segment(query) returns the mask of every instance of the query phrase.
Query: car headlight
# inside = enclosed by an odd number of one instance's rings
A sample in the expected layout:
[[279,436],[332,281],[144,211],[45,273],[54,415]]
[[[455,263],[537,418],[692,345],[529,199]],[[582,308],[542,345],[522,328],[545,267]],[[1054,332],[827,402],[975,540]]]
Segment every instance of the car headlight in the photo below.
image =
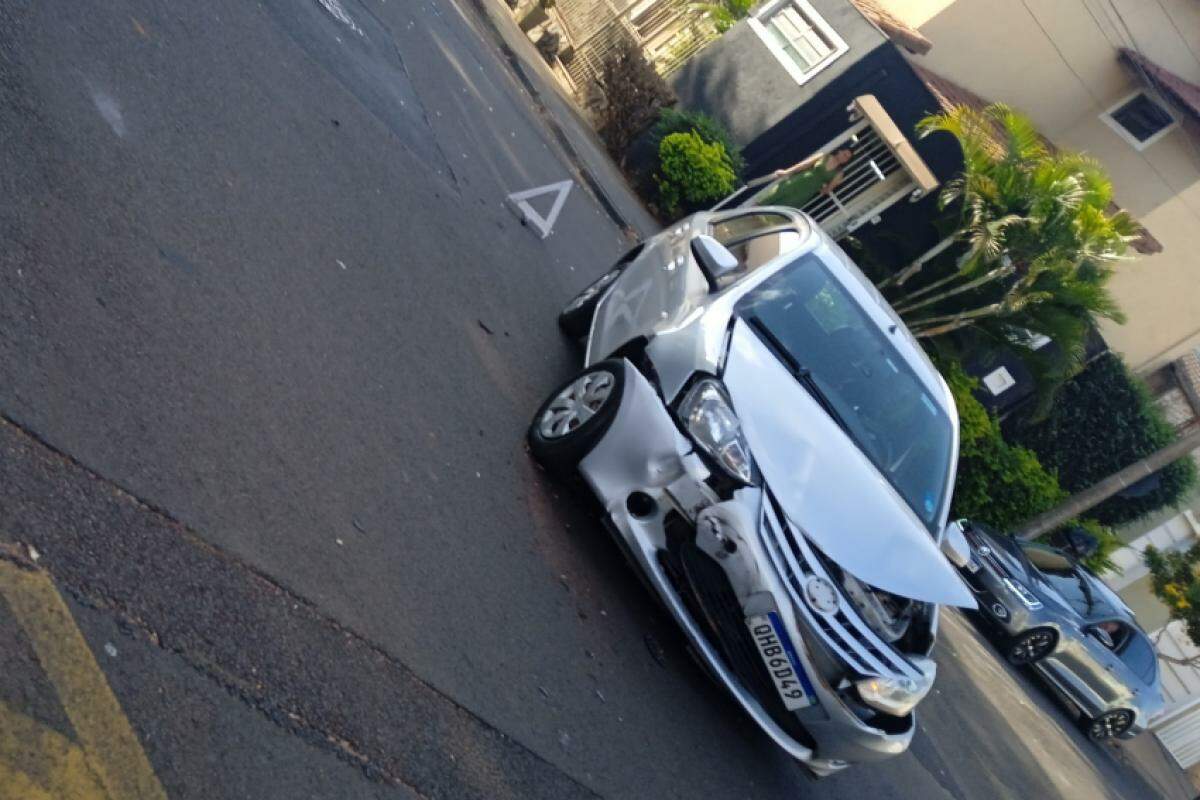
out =
[[855,684],[860,698],[867,704],[890,715],[905,717],[926,696],[932,687],[936,676],[936,663],[929,658],[917,657],[910,660],[918,670],[921,677],[915,678],[904,676],[877,677],[873,676],[859,681]]
[[1026,586],[1010,578],[1005,577],[1002,582],[1008,590],[1019,599],[1026,608],[1032,610],[1040,609],[1043,604]]
[[744,437],[739,420],[729,403],[719,382],[713,379],[702,379],[696,383],[679,406],[679,415],[693,440],[706,452],[731,476],[747,484],[753,482],[754,472],[749,447]]

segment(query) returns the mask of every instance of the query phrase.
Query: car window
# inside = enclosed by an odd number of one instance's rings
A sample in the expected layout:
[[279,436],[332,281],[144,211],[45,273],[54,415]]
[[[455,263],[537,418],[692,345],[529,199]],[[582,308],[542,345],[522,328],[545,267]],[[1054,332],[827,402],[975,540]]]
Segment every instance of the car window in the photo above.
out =
[[742,214],[726,218],[714,223],[712,229],[712,236],[722,244],[728,246],[736,240],[761,231],[791,224],[791,219],[783,214],[768,212]]
[[739,277],[762,266],[777,256],[790,251],[800,246],[802,240],[798,232],[788,229],[783,229],[735,241],[729,245],[729,250],[740,262],[741,268],[735,277]]
[[1106,631],[1112,640],[1113,644],[1112,648],[1115,652],[1123,649],[1131,637],[1131,629],[1126,625],[1119,621],[1112,620],[1099,623],[1096,625]]
[[1146,637],[1129,629],[1126,636],[1126,640],[1118,649],[1118,655],[1125,664],[1137,675],[1148,683],[1153,682],[1156,668],[1156,657],[1153,647]]
[[953,426],[945,410],[930,394],[890,338],[814,252],[800,256],[748,292],[738,303],[737,313],[751,325],[766,331],[817,387],[845,424],[846,432],[933,533],[946,501],[953,451]]

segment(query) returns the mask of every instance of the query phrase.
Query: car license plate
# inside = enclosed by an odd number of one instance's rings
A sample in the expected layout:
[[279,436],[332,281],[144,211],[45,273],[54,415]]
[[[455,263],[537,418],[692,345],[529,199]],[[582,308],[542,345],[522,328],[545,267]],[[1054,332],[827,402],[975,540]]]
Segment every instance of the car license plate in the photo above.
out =
[[790,711],[809,707],[816,702],[812,686],[803,670],[794,648],[776,613],[772,612],[766,615],[755,615],[747,618],[746,622],[758,649],[785,707]]

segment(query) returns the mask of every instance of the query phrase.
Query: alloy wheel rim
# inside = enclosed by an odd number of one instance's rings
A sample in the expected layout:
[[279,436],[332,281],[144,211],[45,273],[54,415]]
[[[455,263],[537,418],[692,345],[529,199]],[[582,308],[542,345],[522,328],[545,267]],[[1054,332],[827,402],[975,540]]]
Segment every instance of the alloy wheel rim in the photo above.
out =
[[1039,631],[1023,638],[1014,645],[1012,652],[1015,659],[1023,663],[1027,663],[1036,660],[1047,652],[1053,641],[1051,635],[1047,632]]
[[1126,712],[1111,712],[1093,721],[1090,732],[1093,738],[1101,740],[1108,739],[1118,736],[1126,731],[1131,723],[1130,715]]
[[594,416],[608,400],[615,384],[614,376],[608,371],[602,370],[588,373],[578,378],[557,394],[547,407],[539,422],[538,430],[543,439],[558,439],[572,433]]
[[614,269],[605,274],[591,284],[579,293],[567,306],[566,311],[573,311],[583,306],[606,288],[616,277],[620,270]]

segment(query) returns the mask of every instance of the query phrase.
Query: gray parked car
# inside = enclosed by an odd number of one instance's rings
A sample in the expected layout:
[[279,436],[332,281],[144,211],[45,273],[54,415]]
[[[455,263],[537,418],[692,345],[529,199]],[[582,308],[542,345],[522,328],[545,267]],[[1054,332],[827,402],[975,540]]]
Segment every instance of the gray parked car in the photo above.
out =
[[916,728],[914,709],[933,686],[937,667],[931,657],[941,604],[974,606],[972,594],[940,551],[956,464],[958,419],[950,392],[899,318],[841,249],[802,214],[781,207],[698,214],[649,239],[569,303],[558,320],[568,334],[586,339],[585,369],[549,395],[528,431],[531,453],[553,474],[580,475],[600,502],[615,539],[682,629],[703,665],[774,742],[817,774],[829,774],[851,763],[883,759],[905,751]]
[[1003,653],[1012,664],[1028,665],[1066,696],[1082,713],[1085,732],[1094,740],[1131,737],[1145,730],[1150,719],[1163,708],[1157,659],[1152,642],[1136,622],[1133,612],[1097,577],[1062,550],[996,532],[980,524],[964,521],[951,526],[948,538],[964,538],[971,552],[965,557],[952,558],[976,595],[980,616],[1003,635]]

